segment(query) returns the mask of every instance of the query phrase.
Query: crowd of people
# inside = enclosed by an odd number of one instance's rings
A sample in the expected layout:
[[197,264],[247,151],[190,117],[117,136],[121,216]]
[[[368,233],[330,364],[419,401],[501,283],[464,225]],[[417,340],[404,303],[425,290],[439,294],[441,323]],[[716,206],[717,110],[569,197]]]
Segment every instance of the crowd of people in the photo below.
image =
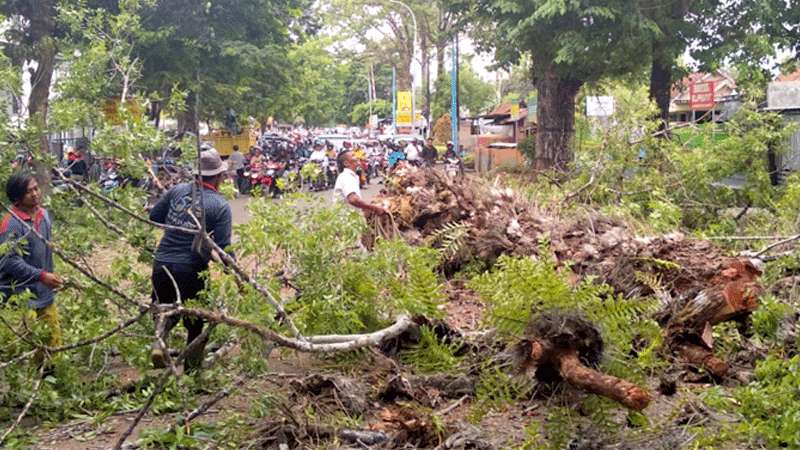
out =
[[[228,157],[230,175],[240,193],[248,193],[258,186],[263,193],[280,196],[285,189],[306,187],[311,190],[324,190],[333,188],[337,177],[342,168],[336,161],[339,154],[350,150],[355,160],[355,171],[362,187],[393,170],[399,165],[433,166],[440,155],[430,138],[426,141],[414,138],[401,140],[387,139],[346,139],[335,141],[318,138],[311,134],[265,134],[260,137],[257,144],[244,152],[238,146],[234,146],[232,154]],[[445,161],[457,161],[460,168],[460,156],[449,142],[443,157]]]

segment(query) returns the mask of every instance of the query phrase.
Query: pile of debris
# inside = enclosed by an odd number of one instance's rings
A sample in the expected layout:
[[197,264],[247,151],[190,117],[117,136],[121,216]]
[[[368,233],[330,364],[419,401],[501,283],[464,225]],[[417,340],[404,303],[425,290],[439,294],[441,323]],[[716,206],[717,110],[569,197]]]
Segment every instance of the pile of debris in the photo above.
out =
[[[662,307],[655,318],[663,328],[669,348],[687,362],[703,367],[718,379],[727,375],[728,365],[713,355],[711,327],[723,321],[736,320],[744,322],[758,305],[757,300],[762,290],[757,262],[726,257],[719,248],[707,241],[689,239],[679,233],[650,237],[639,237],[621,221],[593,212],[567,218],[544,210],[510,189],[478,179],[465,178],[453,179],[439,171],[407,167],[398,170],[388,182],[386,192],[375,200],[391,213],[390,217],[371,217],[372,239],[401,237],[413,245],[427,244],[442,247],[445,271],[453,272],[469,261],[478,260],[490,266],[500,255],[547,256],[563,266],[568,264],[576,279],[592,275],[628,298],[655,297],[661,300]],[[543,355],[532,354],[531,361],[543,359]],[[546,250],[550,255],[539,255]],[[641,403],[631,402],[638,408]]]
[[373,217],[371,230],[383,237],[401,236],[411,244],[453,245],[445,264],[453,270],[474,258],[490,265],[501,255],[529,256],[538,254],[542,249],[541,242],[546,241],[553,258],[560,263],[570,262],[573,271],[580,276],[594,275],[628,297],[653,296],[652,278],[642,274],[656,275],[665,292],[674,298],[694,295],[707,288],[710,281],[737,260],[724,256],[720,250],[708,241],[689,240],[679,233],[653,237],[638,237],[621,221],[591,211],[579,217],[565,218],[543,210],[511,189],[474,178],[453,179],[438,171],[405,167],[396,171],[387,183],[387,190],[374,200],[392,213],[391,217]]

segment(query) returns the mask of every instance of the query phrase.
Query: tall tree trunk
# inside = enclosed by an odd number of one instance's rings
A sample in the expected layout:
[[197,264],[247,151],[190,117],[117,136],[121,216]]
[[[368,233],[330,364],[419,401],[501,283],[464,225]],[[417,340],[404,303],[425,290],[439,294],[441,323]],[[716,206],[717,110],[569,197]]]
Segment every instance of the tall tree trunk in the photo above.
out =
[[427,131],[430,131],[431,125],[429,120],[431,103],[430,74],[430,50],[428,44],[427,33],[422,34],[421,44],[422,78],[424,98],[424,104],[422,110],[422,115],[428,122]]
[[672,78],[672,69],[673,63],[667,55],[666,56],[662,46],[658,43],[653,44],[653,55],[651,69],[649,91],[649,96],[656,104],[659,110],[659,117],[661,121],[660,129],[665,129],[669,122],[669,109],[671,96]]
[[447,41],[441,40],[436,44],[436,59],[437,67],[436,76],[436,80],[438,80],[442,77],[445,72],[445,57],[447,45]]
[[535,170],[555,169],[564,172],[575,157],[573,148],[575,131],[575,102],[577,94],[583,82],[578,80],[559,77],[554,67],[550,65],[536,79],[536,84],[538,95],[536,144],[534,166]]
[[[35,51],[36,70],[31,70],[31,92],[28,103],[29,118],[42,129],[39,139],[39,151],[41,156],[49,155],[49,142],[47,130],[47,119],[49,103],[49,96],[55,64],[57,49],[55,38],[55,18],[56,12],[54,0],[46,0],[33,3],[34,8],[31,12],[29,31]],[[49,188],[50,181],[50,173],[42,163],[36,162],[35,169],[39,183],[45,191]]]
[[407,59],[405,59],[396,67],[397,85],[397,89],[411,91],[411,77],[409,64]]
[[195,94],[190,92],[187,98],[186,104],[187,106],[186,110],[178,113],[177,122],[177,130],[179,134],[190,132],[195,134],[198,133],[198,118],[195,113]]

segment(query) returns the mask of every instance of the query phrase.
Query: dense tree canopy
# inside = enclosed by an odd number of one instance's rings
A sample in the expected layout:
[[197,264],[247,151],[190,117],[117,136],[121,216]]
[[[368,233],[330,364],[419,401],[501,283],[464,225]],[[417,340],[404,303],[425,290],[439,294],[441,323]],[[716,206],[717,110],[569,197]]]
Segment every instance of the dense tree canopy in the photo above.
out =
[[638,11],[637,3],[629,0],[609,0],[590,4],[555,0],[535,0],[520,2],[505,0],[484,0],[476,2],[465,2],[458,4],[475,23],[473,36],[484,49],[494,50],[500,64],[514,64],[522,55],[530,55],[533,61],[532,74],[539,95],[538,110],[539,129],[536,148],[536,168],[566,168],[573,158],[575,96],[582,85],[609,76],[625,74],[641,68],[645,61],[641,56],[642,44],[648,42],[647,35],[653,28],[653,23]]

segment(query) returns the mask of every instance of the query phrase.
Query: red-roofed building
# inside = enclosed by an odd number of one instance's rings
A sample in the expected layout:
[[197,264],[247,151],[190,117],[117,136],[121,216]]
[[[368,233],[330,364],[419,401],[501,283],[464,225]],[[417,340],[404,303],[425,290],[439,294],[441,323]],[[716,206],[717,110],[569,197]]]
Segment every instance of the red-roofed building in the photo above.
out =
[[778,76],[776,80],[774,80],[780,82],[793,81],[800,81],[800,68],[795,71],[791,73]]
[[741,97],[737,89],[736,82],[732,75],[722,69],[712,73],[692,73],[679,82],[672,90],[670,106],[670,121],[675,122],[704,121],[724,121],[742,105]]

